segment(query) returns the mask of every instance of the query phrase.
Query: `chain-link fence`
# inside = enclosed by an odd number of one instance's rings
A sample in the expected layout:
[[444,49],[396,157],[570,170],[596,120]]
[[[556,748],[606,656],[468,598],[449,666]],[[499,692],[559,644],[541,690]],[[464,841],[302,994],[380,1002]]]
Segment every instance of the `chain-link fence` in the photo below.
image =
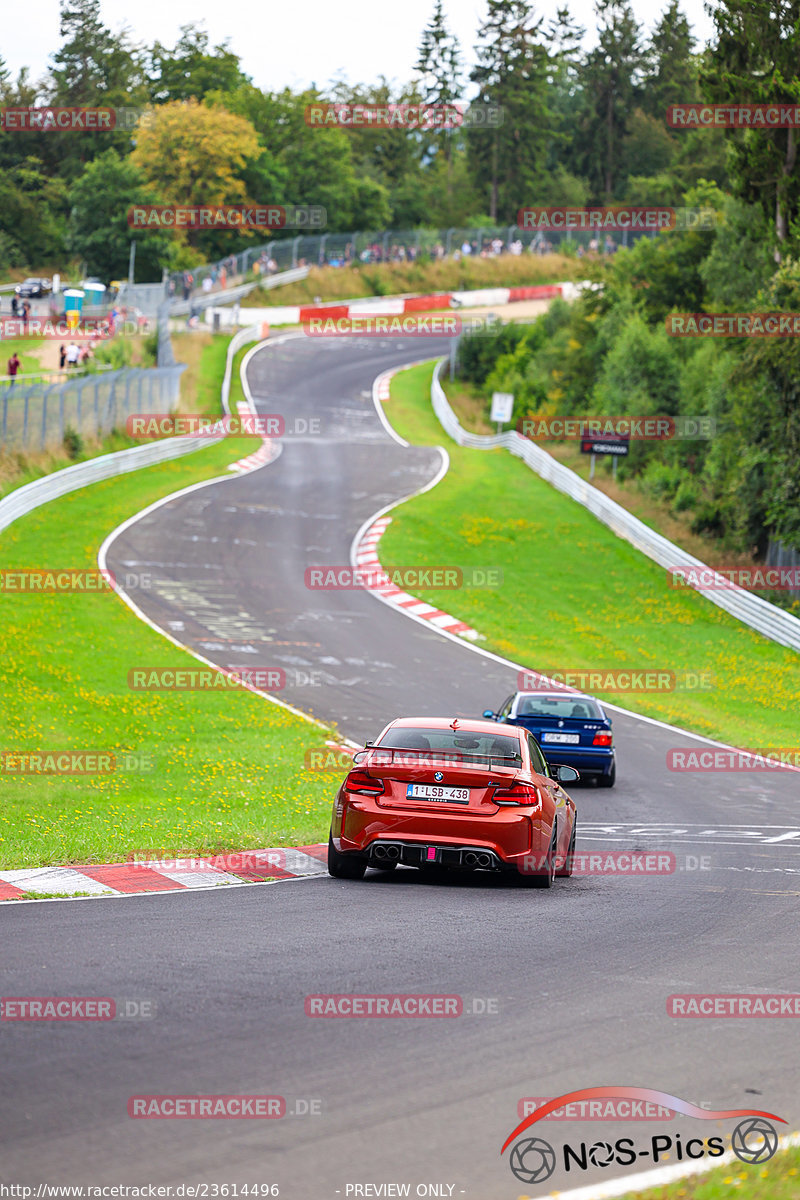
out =
[[114,370],[80,376],[63,383],[25,385],[20,382],[0,393],[0,447],[5,451],[40,451],[62,445],[70,430],[82,438],[100,437],[117,428],[123,428],[127,417],[132,414],[168,413],[178,405],[179,381],[183,366],[172,365],[153,368]]
[[218,294],[248,278],[268,278],[277,272],[304,266],[342,267],[357,264],[412,262],[425,258],[435,261],[460,257],[485,257],[508,253],[518,256],[528,253],[542,254],[558,250],[565,241],[579,256],[609,253],[633,243],[640,236],[656,236],[653,230],[626,230],[602,234],[589,230],[524,230],[515,225],[462,228],[364,231],[299,236],[263,243],[217,261],[170,275],[167,286],[170,300],[189,300],[195,293]]

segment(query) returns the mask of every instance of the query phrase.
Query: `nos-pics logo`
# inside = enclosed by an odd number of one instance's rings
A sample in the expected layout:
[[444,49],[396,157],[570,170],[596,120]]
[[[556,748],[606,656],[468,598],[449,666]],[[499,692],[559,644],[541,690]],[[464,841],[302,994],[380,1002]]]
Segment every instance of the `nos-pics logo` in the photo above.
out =
[[[558,1164],[557,1152],[550,1143],[538,1136],[519,1138],[537,1122],[567,1104],[580,1101],[602,1099],[623,1099],[655,1103],[676,1113],[703,1120],[721,1120],[741,1118],[731,1134],[731,1151],[740,1161],[750,1164],[762,1164],[770,1159],[779,1147],[778,1135],[772,1121],[786,1124],[784,1119],[772,1113],[752,1109],[708,1110],[669,1094],[649,1088],[608,1086],[583,1089],[559,1096],[540,1106],[515,1128],[502,1146],[501,1155],[518,1138],[509,1155],[509,1166],[516,1178],[528,1185],[542,1183],[552,1176]],[[587,1170],[592,1166],[631,1165],[643,1157],[655,1164],[672,1150],[679,1159],[717,1158],[725,1153],[724,1141],[721,1137],[693,1138],[683,1143],[679,1135],[656,1134],[639,1149],[631,1138],[619,1138],[613,1143],[600,1140],[588,1146],[583,1142],[576,1147],[565,1144],[562,1148],[564,1170]]]

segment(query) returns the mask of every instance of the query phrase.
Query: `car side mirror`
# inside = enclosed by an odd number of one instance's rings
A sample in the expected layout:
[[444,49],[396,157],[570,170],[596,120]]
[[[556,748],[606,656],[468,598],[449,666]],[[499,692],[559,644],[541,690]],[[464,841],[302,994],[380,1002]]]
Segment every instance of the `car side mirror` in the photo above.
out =
[[495,713],[491,710],[486,709],[483,713],[483,717],[488,719],[492,719],[495,717]]
[[573,767],[566,765],[553,765],[552,769],[555,773],[555,778],[562,783],[577,782],[580,778],[579,772]]

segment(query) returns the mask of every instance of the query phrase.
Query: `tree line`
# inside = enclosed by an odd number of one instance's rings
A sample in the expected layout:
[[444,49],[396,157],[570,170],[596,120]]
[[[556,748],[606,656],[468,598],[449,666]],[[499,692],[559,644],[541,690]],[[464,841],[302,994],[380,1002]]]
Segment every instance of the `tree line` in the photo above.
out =
[[[750,165],[747,154],[732,159],[724,131],[675,131],[665,124],[665,106],[737,88],[730,66],[747,76],[748,65],[736,40],[742,20],[753,35],[753,56],[762,45],[757,2],[725,3],[730,19],[715,49],[698,49],[677,0],[671,0],[648,37],[627,2],[596,0],[598,45],[587,51],[583,31],[564,7],[547,23],[527,0],[490,0],[477,32],[472,70],[464,67],[464,49],[449,30],[440,0],[420,36],[417,59],[406,84],[332,82],[324,89],[268,91],[255,85],[228,44],[212,45],[202,26],[185,24],[174,46],[134,44],[128,31],[113,33],[100,18],[99,0],[61,0],[60,41],[45,79],[34,82],[26,69],[13,82],[0,61],[0,102],[5,107],[37,105],[126,107],[148,109],[148,123],[112,132],[0,132],[0,254],[7,265],[25,266],[79,257],[91,273],[116,277],[126,272],[131,234],[125,215],[132,204],[303,203],[325,206],[329,231],[512,224],[520,207],[533,204],[672,203],[703,178],[725,189]],[[500,107],[502,125],[441,130],[309,127],[303,116],[308,105],[323,101],[357,104],[447,104],[468,94],[476,104]],[[137,278],[157,278],[162,267],[179,268],[247,247],[248,235],[229,230],[169,233],[137,230]],[[768,194],[771,163],[768,153],[752,185]],[[788,231],[796,197],[792,185],[781,178]]]

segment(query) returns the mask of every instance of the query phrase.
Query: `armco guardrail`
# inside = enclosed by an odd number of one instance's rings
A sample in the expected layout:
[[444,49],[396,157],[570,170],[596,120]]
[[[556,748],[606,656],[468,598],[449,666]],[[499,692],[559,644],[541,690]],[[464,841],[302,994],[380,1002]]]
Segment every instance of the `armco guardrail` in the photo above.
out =
[[18,519],[44,504],[85,486],[148,466],[164,462],[198,450],[222,439],[218,437],[185,437],[164,439],[141,447],[136,447],[95,458],[43,477],[12,492],[0,502],[0,532]]
[[[505,448],[521,459],[542,478],[587,509],[614,532],[663,567],[691,566],[707,573],[711,568],[650,528],[571,470],[559,463],[544,450],[515,431],[489,436],[472,434],[462,428],[441,387],[440,375],[445,359],[437,364],[432,383],[431,396],[434,412],[447,433],[459,445],[479,449]],[[800,620],[784,610],[743,589],[731,586],[720,577],[720,589],[695,588],[706,598],[765,637],[800,652]]]
[[226,415],[231,415],[230,402],[229,403],[232,366],[235,355],[244,346],[252,342],[258,341],[262,336],[260,325],[253,325],[241,330],[232,337],[227,349],[226,366],[222,387],[221,400],[223,411]]

